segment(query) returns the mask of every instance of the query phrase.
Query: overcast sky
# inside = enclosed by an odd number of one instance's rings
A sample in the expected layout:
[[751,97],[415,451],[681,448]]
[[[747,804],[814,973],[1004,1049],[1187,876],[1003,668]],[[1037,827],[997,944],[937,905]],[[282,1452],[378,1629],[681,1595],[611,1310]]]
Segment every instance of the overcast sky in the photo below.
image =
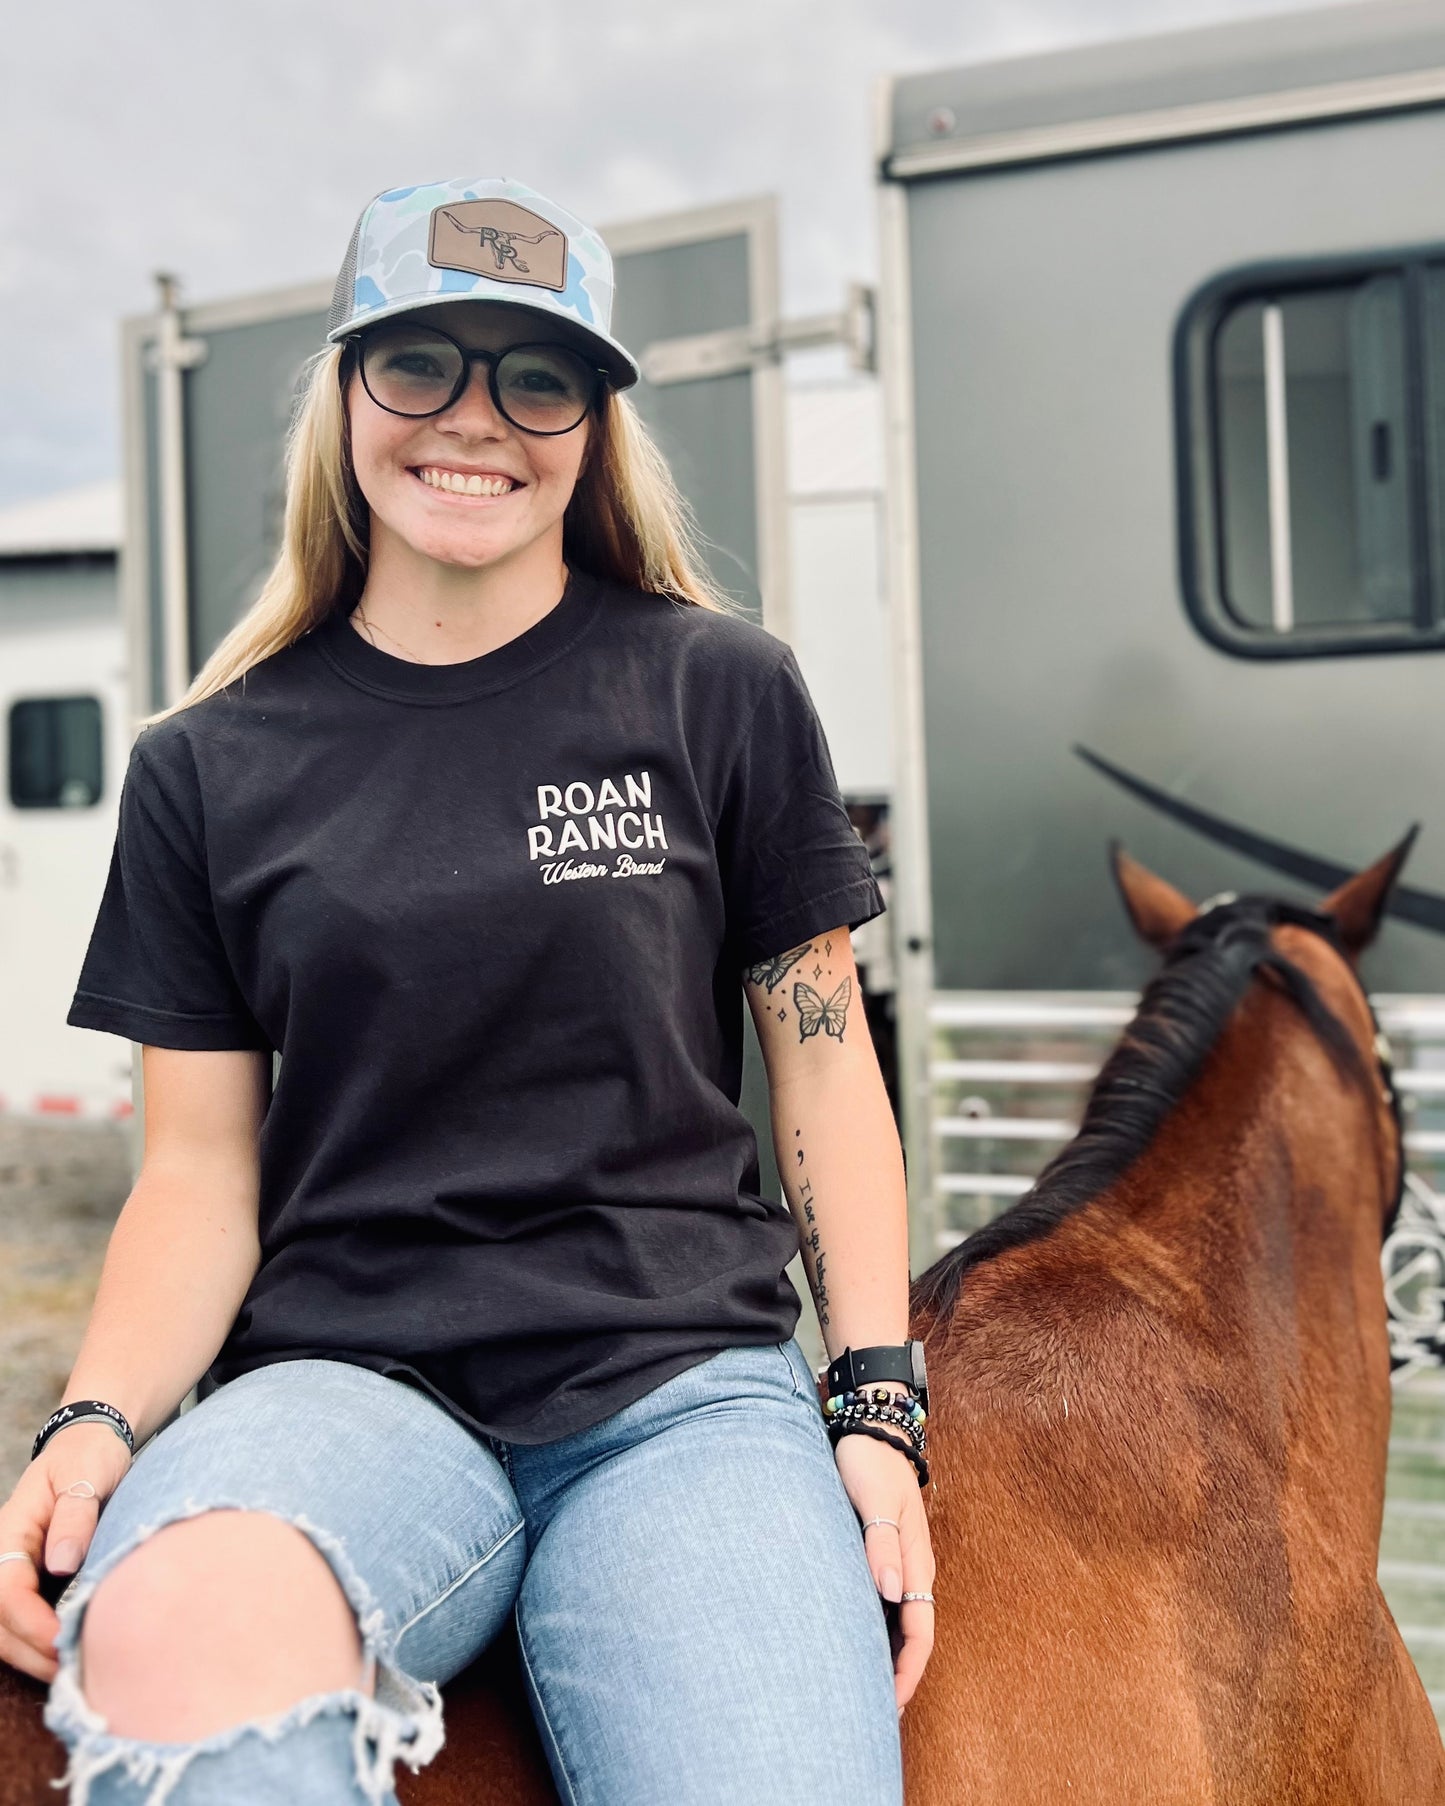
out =
[[770,190],[779,196],[785,310],[797,314],[837,307],[848,278],[873,279],[872,110],[878,76],[1292,8],[1279,0],[727,0],[458,0],[435,6],[397,6],[393,0],[242,0],[233,6],[173,0],[54,0],[9,10],[0,60],[0,344],[0,506],[120,472],[118,321],[155,305],[154,271],[176,272],[191,302],[334,276],[359,209],[383,187],[450,176],[515,175],[596,225]]

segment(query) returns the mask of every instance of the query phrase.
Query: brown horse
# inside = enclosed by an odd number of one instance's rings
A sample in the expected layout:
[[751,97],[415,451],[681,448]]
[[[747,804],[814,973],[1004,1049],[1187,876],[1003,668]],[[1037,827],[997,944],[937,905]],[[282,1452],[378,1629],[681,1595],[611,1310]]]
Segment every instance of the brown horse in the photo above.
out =
[[[1027,1196],[912,1282],[910,1332],[926,1341],[932,1382],[929,1513],[938,1600],[935,1654],[902,1723],[908,1806],[1421,1806],[1445,1801],[1445,1755],[1429,1704],[1375,1581],[1391,1394],[1379,1247],[1398,1203],[1403,1168],[1397,1108],[1353,962],[1373,936],[1410,840],[1309,913],[1262,897],[1222,901],[1203,911],[1121,854],[1114,867],[1135,925],[1167,958],[1092,1091],[1081,1130]],[[556,1797],[528,1712],[510,1632],[444,1689],[448,1743],[423,1771],[396,1773],[401,1806],[551,1806]],[[0,1806],[41,1806],[63,1754],[39,1720],[45,1688],[0,1664]]]
[[1080,1131],[1022,1200],[924,1272],[911,1286],[911,1333],[925,1338],[936,1395],[928,1436],[938,1489],[928,1508],[938,1596],[935,1652],[903,1727],[909,1806],[1418,1806],[1445,1801],[1445,1754],[1431,1708],[1376,1581],[1390,1410],[1389,1358],[1379,1249],[1399,1203],[1403,1158],[1398,1099],[1354,961],[1371,938],[1414,835],[1311,912],[1264,898],[1226,898],[1203,910],[1116,850],[1114,869],[1135,927],[1166,959],[1094,1085]]

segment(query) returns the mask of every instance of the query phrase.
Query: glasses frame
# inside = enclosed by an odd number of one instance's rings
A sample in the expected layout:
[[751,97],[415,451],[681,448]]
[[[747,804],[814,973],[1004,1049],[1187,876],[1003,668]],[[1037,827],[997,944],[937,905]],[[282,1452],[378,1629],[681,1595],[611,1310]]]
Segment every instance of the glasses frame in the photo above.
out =
[[[448,399],[439,407],[418,414],[392,408],[377,398],[367,380],[365,351],[368,340],[380,329],[396,323],[396,316],[343,336],[342,344],[355,345],[355,360],[365,391],[374,404],[397,417],[412,419],[434,418],[455,405],[470,384],[473,363],[481,362],[486,366],[489,395],[495,410],[515,429],[534,436],[562,436],[575,430],[596,410],[604,389],[610,386],[610,373],[600,366],[588,366],[584,354],[558,340],[528,341],[507,347],[502,351],[468,350],[447,331],[425,322],[423,329],[451,343],[463,360],[461,372]],[[511,352],[537,349],[560,350],[574,356],[594,380],[582,413],[568,428],[540,429],[521,424],[509,414],[502,400],[496,372],[500,360]]]

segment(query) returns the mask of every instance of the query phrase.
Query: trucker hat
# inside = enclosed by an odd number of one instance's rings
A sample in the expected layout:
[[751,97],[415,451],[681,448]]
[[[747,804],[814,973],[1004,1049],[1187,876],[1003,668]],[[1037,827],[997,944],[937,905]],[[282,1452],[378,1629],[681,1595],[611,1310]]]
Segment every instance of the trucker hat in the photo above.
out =
[[610,332],[614,283],[612,257],[598,232],[521,182],[500,178],[452,180],[387,189],[374,197],[358,217],[334,290],[326,324],[326,339],[333,342],[371,322],[463,297],[508,303],[569,324],[585,341],[617,388],[628,388],[640,378],[640,365]]

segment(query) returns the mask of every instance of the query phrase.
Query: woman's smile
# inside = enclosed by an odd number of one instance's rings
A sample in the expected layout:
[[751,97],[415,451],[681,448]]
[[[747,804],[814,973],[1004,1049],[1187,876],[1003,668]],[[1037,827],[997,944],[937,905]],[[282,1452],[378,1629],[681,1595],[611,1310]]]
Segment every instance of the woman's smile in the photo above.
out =
[[408,472],[436,498],[446,503],[476,506],[488,506],[503,502],[527,486],[522,480],[504,473],[467,471],[444,465],[407,466]]

